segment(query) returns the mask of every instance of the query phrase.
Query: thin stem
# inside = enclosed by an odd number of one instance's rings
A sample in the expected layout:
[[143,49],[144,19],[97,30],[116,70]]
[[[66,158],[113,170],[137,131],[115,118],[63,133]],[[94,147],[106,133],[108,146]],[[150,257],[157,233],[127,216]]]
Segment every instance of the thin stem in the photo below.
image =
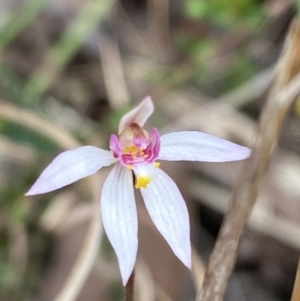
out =
[[132,276],[130,276],[125,288],[125,301],[134,301],[134,282],[135,274],[134,269],[131,275]]

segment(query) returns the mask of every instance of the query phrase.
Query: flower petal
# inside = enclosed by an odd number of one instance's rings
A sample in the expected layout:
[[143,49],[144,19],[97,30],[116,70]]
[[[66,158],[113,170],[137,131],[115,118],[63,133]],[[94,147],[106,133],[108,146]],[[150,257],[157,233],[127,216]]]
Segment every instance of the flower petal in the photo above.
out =
[[132,174],[130,170],[117,164],[112,170],[105,181],[103,186],[101,200],[101,208],[103,224],[108,238],[116,253],[124,286],[125,286],[131,274],[135,264],[138,244],[137,231],[138,227],[136,205],[134,195]]
[[150,96],[148,96],[142,100],[137,106],[123,116],[120,121],[119,126],[119,130],[118,132],[119,134],[127,127],[132,123],[136,123],[140,126],[142,127],[146,122],[148,120],[149,116],[151,116],[154,110],[154,106],[152,100]]
[[251,150],[248,148],[211,135],[205,133],[193,131],[184,131],[182,132],[175,132],[161,136],[161,147],[160,154],[158,159],[164,160],[177,161],[181,160],[186,161],[220,162],[236,161],[245,159],[250,156]]
[[66,151],[57,156],[47,168],[43,172],[26,194],[27,195],[32,195],[46,193],[60,188],[70,184],[78,180],[93,174],[103,167],[111,165],[117,161],[113,156],[111,152],[92,146],[83,146],[75,149]]
[[147,209],[151,218],[159,231],[166,240],[177,257],[189,268],[191,268],[191,255],[190,232],[189,218],[187,208],[184,200],[177,186],[174,182],[165,172],[158,168],[154,172],[154,176],[153,180],[146,189],[140,189]]

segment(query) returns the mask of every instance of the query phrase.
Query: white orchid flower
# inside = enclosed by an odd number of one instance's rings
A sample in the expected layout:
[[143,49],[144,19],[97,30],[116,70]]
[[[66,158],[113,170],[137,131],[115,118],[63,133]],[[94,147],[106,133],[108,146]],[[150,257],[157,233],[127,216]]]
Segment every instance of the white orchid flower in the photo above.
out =
[[114,165],[103,185],[101,196],[101,210],[103,224],[107,235],[116,253],[124,286],[126,284],[135,264],[138,245],[138,225],[133,183],[135,187],[140,190],[149,214],[158,230],[165,239],[175,254],[187,267],[191,269],[191,251],[189,218],[185,202],[178,188],[172,179],[163,171],[159,167],[159,160],[175,161],[180,160],[189,161],[222,162],[242,160],[250,156],[250,149],[230,142],[208,134],[194,131],[175,132],[160,136],[158,130],[154,127],[149,134],[143,127],[145,123],[154,110],[153,102],[150,97],[146,97],[139,105],[123,116],[120,122],[118,135],[110,135],[110,151],[91,146],[84,146],[71,150],[66,151],[57,156],[49,166],[45,169],[26,195],[33,195],[45,193],[58,189],[95,173],[104,166]]

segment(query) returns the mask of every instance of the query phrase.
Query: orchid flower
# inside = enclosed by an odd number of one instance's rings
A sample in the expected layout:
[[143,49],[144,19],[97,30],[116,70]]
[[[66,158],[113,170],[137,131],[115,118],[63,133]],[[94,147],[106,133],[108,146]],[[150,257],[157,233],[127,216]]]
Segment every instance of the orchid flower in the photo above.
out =
[[143,127],[147,120],[154,110],[154,106],[150,97],[146,97],[140,104],[123,116],[120,122],[118,135],[111,135],[109,146],[110,150],[105,150],[92,146],[84,146],[71,150],[66,151],[57,156],[49,166],[45,169],[26,195],[33,195],[45,193],[58,189],[95,173],[103,167],[115,164],[104,182],[101,195],[101,210],[103,225],[109,240],[115,251],[117,256],[123,283],[126,284],[135,264],[138,245],[138,227],[137,212],[134,195],[134,187],[140,190],[149,214],[158,230],[165,239],[175,254],[187,267],[191,269],[191,251],[189,217],[185,202],[176,184],[164,171],[159,168],[161,160],[174,161],[182,160],[187,161],[222,162],[242,160],[250,156],[250,149],[202,132],[190,131],[175,132],[160,136],[158,131],[155,127],[149,133]]

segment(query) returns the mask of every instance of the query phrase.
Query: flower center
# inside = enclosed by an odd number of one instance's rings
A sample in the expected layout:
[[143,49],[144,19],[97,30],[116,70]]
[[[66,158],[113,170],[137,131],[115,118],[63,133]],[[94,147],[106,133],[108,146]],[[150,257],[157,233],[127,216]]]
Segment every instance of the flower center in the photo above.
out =
[[145,152],[143,148],[133,145],[129,145],[131,146],[126,146],[123,148],[122,149],[122,154],[125,155],[132,155],[130,156],[134,159],[138,159],[137,158],[141,157],[145,159],[147,158],[147,154],[145,154]]
[[159,163],[156,162],[160,149],[160,137],[157,129],[153,128],[149,134],[148,132],[137,124],[133,123],[126,128],[119,136],[111,135],[110,142],[110,148],[116,158],[119,158],[121,164],[126,167],[132,169],[136,177],[135,188],[146,188],[152,180],[154,167],[159,167]]
[[117,136],[115,135],[111,135],[110,142],[110,148],[113,152],[115,157],[120,159],[120,163],[125,166],[130,165],[154,163],[157,158],[159,154],[160,148],[160,137],[158,132],[156,128],[153,128],[150,133],[149,133],[138,125],[133,123],[121,133]]

